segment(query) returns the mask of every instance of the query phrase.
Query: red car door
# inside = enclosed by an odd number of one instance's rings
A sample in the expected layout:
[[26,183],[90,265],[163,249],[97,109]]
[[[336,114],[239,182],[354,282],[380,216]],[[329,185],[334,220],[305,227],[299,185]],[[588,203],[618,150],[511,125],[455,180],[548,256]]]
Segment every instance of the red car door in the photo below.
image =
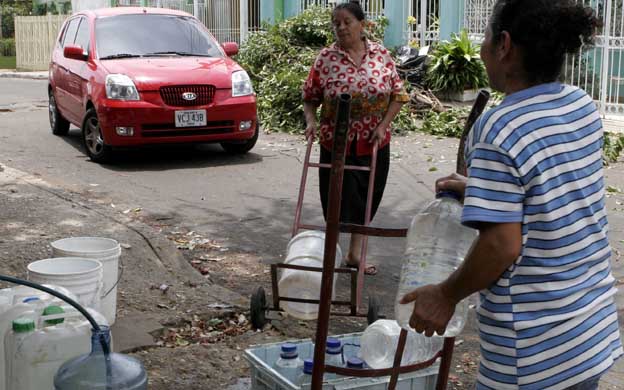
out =
[[73,44],[75,39],[76,34],[80,20],[80,18],[73,18],[66,22],[65,30],[58,48],[53,56],[53,77],[55,81],[54,92],[57,106],[63,116],[72,122],[76,122],[76,118],[72,115],[69,93],[69,68],[71,60],[64,57],[63,50],[66,45]]
[[90,30],[88,17],[81,17],[75,39],[73,44],[82,48],[85,55],[85,60],[68,59],[68,86],[67,88],[69,109],[80,125],[82,121],[85,113],[85,102],[86,86],[89,71],[88,66],[88,56],[90,45]]

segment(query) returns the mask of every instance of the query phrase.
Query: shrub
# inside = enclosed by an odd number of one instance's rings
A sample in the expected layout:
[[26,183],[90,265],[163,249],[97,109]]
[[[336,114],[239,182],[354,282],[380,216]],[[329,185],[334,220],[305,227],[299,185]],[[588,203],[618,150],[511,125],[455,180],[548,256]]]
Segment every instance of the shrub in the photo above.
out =
[[466,89],[477,89],[488,85],[488,81],[484,65],[480,58],[478,46],[471,43],[465,29],[458,35],[454,33],[450,41],[443,41],[437,45],[431,55],[432,59],[427,71],[426,80],[427,87],[434,91],[446,94],[460,92]]
[[15,40],[12,38],[9,38],[5,39],[0,39],[0,56],[14,56],[16,55],[15,44]]

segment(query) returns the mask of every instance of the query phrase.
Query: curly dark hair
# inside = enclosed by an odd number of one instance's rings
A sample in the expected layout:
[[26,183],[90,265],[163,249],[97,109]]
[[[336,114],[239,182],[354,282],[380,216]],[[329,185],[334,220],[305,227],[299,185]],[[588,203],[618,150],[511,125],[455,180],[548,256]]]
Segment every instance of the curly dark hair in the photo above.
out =
[[362,8],[359,1],[355,1],[351,0],[351,1],[345,3],[341,3],[335,6],[332,12],[332,16],[338,11],[343,9],[349,12],[359,21],[365,21],[366,17],[365,13]]
[[596,31],[602,24],[591,7],[586,7],[571,0],[498,0],[494,7],[490,22],[493,41],[497,44],[503,31],[508,32],[513,43],[522,48],[523,52],[523,64],[530,82],[552,82],[558,78],[562,68],[566,53],[573,53],[583,46],[593,44],[593,38]]

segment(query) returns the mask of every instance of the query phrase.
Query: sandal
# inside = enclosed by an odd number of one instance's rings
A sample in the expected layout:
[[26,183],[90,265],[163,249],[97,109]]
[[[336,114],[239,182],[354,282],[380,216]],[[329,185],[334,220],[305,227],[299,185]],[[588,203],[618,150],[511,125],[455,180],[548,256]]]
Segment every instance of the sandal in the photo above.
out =
[[[368,276],[376,275],[378,271],[376,266],[374,265],[369,265],[365,268],[364,273],[366,275],[370,275]],[[357,269],[359,269],[359,264],[351,264],[344,262],[343,261],[342,266],[343,267]]]

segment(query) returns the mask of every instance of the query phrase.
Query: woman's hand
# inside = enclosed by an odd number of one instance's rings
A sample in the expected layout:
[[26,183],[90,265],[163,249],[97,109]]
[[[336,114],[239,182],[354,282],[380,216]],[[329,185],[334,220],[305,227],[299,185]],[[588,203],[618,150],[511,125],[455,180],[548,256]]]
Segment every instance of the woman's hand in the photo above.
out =
[[385,138],[388,127],[384,122],[381,122],[370,134],[369,139],[369,143],[374,143],[377,139],[380,144]]
[[435,185],[435,192],[446,191],[453,191],[461,194],[463,199],[465,191],[467,181],[467,177],[455,173],[451,174],[451,175],[437,179]]
[[433,336],[434,332],[442,336],[455,310],[457,302],[447,295],[442,285],[426,285],[416,289],[402,297],[400,304],[415,303],[409,324],[416,332],[423,333],[428,337]]
[[314,122],[310,122],[312,123],[308,123],[305,130],[305,136],[307,140],[313,140],[316,138],[317,128],[317,124]]

